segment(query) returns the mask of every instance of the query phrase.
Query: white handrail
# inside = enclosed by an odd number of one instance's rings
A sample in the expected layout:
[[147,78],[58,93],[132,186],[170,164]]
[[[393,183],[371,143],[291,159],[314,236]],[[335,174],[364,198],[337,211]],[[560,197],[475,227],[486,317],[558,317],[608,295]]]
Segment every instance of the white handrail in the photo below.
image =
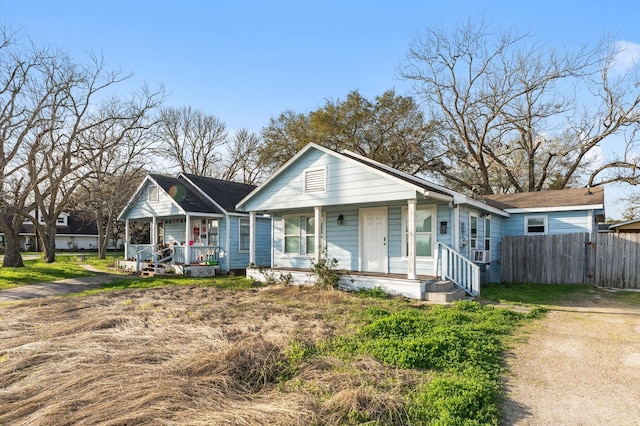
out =
[[480,267],[467,258],[457,252],[452,248],[438,241],[436,253],[436,275],[443,279],[447,279],[452,281],[457,285],[464,289],[468,293],[474,296],[480,296]]

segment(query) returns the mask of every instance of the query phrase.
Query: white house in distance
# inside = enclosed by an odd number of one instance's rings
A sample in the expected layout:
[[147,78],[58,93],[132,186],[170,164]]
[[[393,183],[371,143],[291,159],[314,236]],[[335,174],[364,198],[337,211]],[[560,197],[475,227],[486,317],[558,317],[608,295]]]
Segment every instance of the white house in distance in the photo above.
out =
[[[75,212],[63,212],[57,219],[57,223],[55,241],[55,249],[60,251],[64,250],[69,251],[93,251],[98,249],[98,229],[95,221],[85,218],[82,214]],[[42,251],[41,243],[38,238],[37,232],[35,227],[31,221],[26,220],[21,227],[20,232],[20,246],[22,250],[29,251]],[[4,234],[0,233],[0,246],[4,246]],[[43,215],[39,214],[37,216],[40,223],[44,223]]]
[[[387,291],[418,299],[439,300],[443,289],[447,301],[464,294],[479,295],[481,281],[498,283],[500,275],[500,243],[502,235],[508,232],[534,233],[590,231],[604,209],[601,189],[591,191],[597,195],[585,202],[576,195],[566,207],[539,211],[521,212],[500,208],[497,200],[483,202],[414,176],[409,175],[349,151],[337,152],[312,143],[301,150],[264,183],[237,203],[237,210],[272,216],[271,273],[288,273],[298,282],[308,281],[310,265],[325,255],[338,261],[338,268],[347,271],[342,277],[342,284],[351,287],[381,287]],[[246,274],[256,279],[262,279],[263,271],[251,268]],[[251,229],[251,241],[260,241]],[[570,221],[574,226],[560,227]]]

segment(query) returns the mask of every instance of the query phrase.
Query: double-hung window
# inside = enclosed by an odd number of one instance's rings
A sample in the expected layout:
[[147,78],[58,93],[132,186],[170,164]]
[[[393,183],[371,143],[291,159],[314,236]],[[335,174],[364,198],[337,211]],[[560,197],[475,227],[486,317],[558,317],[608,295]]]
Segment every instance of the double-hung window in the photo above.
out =
[[[315,218],[313,214],[309,215],[305,215],[287,216],[283,218],[284,226],[283,225],[284,235],[283,252],[286,254],[315,254]],[[324,216],[321,216],[321,223],[320,234],[322,242],[324,235]]]
[[542,215],[540,216],[525,216],[524,218],[525,230],[525,234],[547,234],[547,216]]
[[490,217],[486,217],[484,223],[485,224],[484,229],[485,234],[484,243],[484,250],[491,250],[491,221]]
[[249,251],[250,247],[250,219],[240,218],[239,221],[239,251]]
[[[415,237],[416,243],[415,252],[417,257],[431,257],[433,254],[433,244],[434,214],[434,208],[427,206],[416,206],[415,225]],[[408,256],[408,209],[403,206],[403,257]]]
[[478,242],[478,217],[474,214],[470,214],[470,248],[473,249],[477,249],[478,247],[477,240]]

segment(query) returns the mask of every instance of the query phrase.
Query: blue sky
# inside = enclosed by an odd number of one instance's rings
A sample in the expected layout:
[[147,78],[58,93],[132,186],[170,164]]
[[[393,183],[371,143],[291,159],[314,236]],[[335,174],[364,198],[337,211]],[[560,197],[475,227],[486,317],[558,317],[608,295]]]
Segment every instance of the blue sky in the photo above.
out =
[[[242,128],[257,132],[285,109],[306,113],[321,106],[327,99],[342,99],[353,89],[371,98],[391,88],[404,95],[410,94],[410,85],[398,78],[397,71],[412,39],[430,25],[453,27],[464,20],[481,16],[503,29],[512,28],[530,32],[548,47],[574,49],[585,43],[592,44],[605,35],[640,45],[640,5],[635,1],[495,1],[315,1],[154,1],[116,0],[104,1],[0,0],[0,23],[29,35],[37,44],[48,44],[62,49],[81,59],[87,51],[102,53],[109,65],[135,75],[121,90],[133,90],[145,82],[153,88],[163,84],[169,95],[165,106],[190,106],[216,116],[232,130]],[[607,199],[608,217],[615,213],[610,207],[621,190],[613,188]]]

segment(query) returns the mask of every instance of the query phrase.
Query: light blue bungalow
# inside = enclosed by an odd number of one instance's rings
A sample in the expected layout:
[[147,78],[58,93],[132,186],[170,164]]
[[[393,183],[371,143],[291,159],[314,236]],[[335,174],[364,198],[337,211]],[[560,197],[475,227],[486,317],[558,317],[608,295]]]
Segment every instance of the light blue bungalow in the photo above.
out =
[[[301,150],[264,183],[237,204],[236,209],[254,214],[269,214],[272,218],[271,273],[291,274],[294,282],[309,282],[311,265],[323,256],[338,260],[338,268],[348,271],[341,280],[343,285],[356,288],[380,286],[390,292],[420,299],[448,301],[466,294],[479,295],[481,278],[498,281],[499,272],[490,260],[499,258],[499,248],[503,219],[510,217],[508,212],[347,151],[339,153],[312,143]],[[259,280],[264,278],[262,270],[248,269],[247,275]],[[251,241],[258,240],[251,229]],[[255,263],[252,250],[250,261]]]
[[[253,246],[253,263],[260,266],[270,266],[271,221],[269,217],[236,211],[235,204],[253,190],[256,186],[182,173],[175,177],[171,177],[154,174],[147,175],[128,204],[117,219],[125,222],[125,260],[118,262],[121,268],[133,271],[141,271],[146,268],[158,273],[172,270],[177,273],[196,275],[208,275],[235,270],[244,270],[249,263],[250,249],[249,229],[253,228],[259,242]],[[130,230],[133,222],[145,222],[150,224],[149,243],[140,244],[132,239]]]
[[[490,196],[481,201],[389,167],[349,151],[337,152],[312,143],[300,151],[265,182],[239,202],[235,208],[255,214],[267,214],[272,217],[271,268],[269,274],[290,274],[295,283],[313,283],[315,278],[310,271],[312,265],[324,256],[338,260],[338,268],[347,272],[340,279],[344,287],[359,288],[381,287],[387,291],[422,300],[448,301],[468,295],[479,295],[481,282],[500,282],[500,249],[502,236],[586,232],[596,232],[598,222],[604,221],[604,193],[602,187]],[[247,270],[247,275],[258,280],[265,280],[265,270],[254,268]],[[260,238],[251,228],[250,233],[251,249]],[[255,263],[257,252],[250,249],[250,262]]]

